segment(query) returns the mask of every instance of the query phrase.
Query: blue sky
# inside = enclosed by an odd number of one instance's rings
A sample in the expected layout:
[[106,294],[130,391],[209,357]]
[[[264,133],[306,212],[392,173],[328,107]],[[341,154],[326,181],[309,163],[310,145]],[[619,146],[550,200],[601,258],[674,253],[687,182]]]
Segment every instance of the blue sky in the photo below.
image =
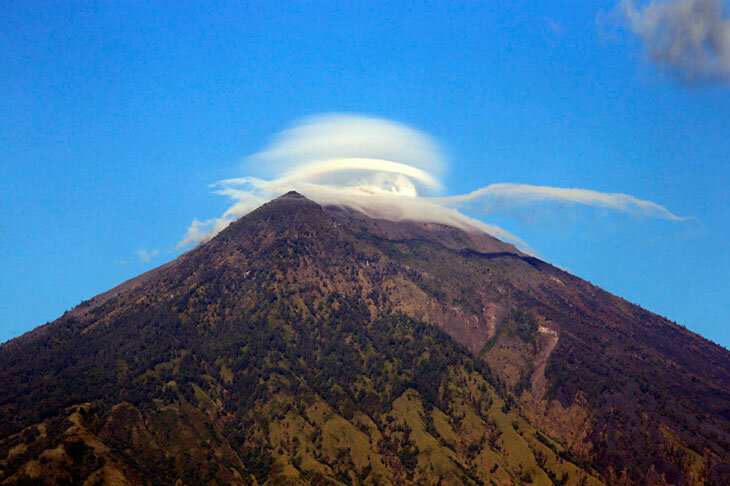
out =
[[4,2],[0,6],[0,307],[0,342],[54,319],[80,302],[177,255],[176,245],[192,220],[220,216],[229,202],[210,193],[209,183],[242,175],[241,159],[264,148],[270,136],[301,117],[327,112],[350,112],[396,120],[435,137],[445,150],[450,168],[444,178],[449,193],[463,193],[498,181],[621,192],[662,204],[677,215],[697,217],[698,221],[677,222],[570,205],[548,204],[520,208],[484,217],[526,240],[543,258],[726,346],[730,346],[730,256],[727,251],[730,233],[730,86],[722,76],[689,80],[646,54],[646,40],[625,24],[615,2],[511,2],[507,4],[398,2],[373,6],[363,2],[253,2],[210,5],[130,2],[71,3],[67,4]]

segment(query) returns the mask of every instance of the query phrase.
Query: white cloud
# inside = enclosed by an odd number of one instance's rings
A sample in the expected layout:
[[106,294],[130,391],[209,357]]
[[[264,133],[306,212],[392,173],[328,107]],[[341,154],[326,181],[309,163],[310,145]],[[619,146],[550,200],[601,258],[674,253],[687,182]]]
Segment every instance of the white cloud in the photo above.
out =
[[655,0],[647,4],[638,5],[632,0],[622,0],[621,9],[632,31],[641,38],[648,55],[653,62],[669,71],[685,82],[692,82],[719,80],[730,81],[730,16],[727,2],[720,0]]
[[496,202],[502,207],[506,204],[511,206],[549,201],[567,203],[606,208],[656,218],[678,221],[688,219],[674,215],[666,208],[651,201],[641,199],[622,193],[605,193],[592,190],[575,188],[561,188],[509,183],[496,183],[464,195],[452,196],[438,199],[441,203],[462,206],[469,204],[478,204],[485,209],[489,209],[490,205]]
[[464,195],[442,196],[443,185],[438,177],[446,168],[442,153],[431,138],[413,129],[391,121],[353,115],[328,115],[306,119],[298,125],[276,136],[271,146],[248,158],[247,170],[265,172],[277,169],[267,178],[249,176],[221,181],[213,185],[214,193],[230,198],[234,202],[221,217],[201,221],[194,220],[178,247],[207,241],[233,221],[271,199],[293,189],[321,204],[346,205],[371,216],[395,221],[408,220],[442,223],[474,231],[483,231],[505,241],[511,242],[524,251],[533,253],[525,242],[505,230],[462,214],[457,208],[473,206],[495,210],[548,201],[558,201],[617,210],[649,217],[676,220],[682,219],[656,203],[620,193],[606,193],[585,189],[499,183],[493,184]]
[[159,254],[159,250],[156,249],[149,251],[145,249],[139,249],[135,253],[141,263],[147,263],[153,258]]
[[282,172],[310,162],[345,158],[378,159],[405,164],[438,176],[445,168],[444,157],[436,142],[429,136],[398,122],[370,117],[338,114],[326,114],[306,118],[296,125],[274,136],[272,144],[261,152],[248,158],[255,165],[264,164],[278,174]]

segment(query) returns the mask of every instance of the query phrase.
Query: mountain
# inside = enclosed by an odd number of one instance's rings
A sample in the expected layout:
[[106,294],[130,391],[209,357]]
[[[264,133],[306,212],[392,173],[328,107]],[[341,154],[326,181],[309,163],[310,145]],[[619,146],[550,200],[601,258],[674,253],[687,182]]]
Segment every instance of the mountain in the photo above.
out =
[[730,484],[730,352],[706,339],[485,234],[437,224],[378,220],[344,207],[323,207],[294,192],[269,202],[231,225],[210,241],[157,268],[77,306],[59,319],[0,346],[0,484],[118,484],[367,484]]

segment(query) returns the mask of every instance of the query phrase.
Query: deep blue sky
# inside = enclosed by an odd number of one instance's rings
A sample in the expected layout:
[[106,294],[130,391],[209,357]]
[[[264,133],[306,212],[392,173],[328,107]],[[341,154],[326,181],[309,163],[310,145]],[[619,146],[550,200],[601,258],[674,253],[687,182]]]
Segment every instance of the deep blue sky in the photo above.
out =
[[[390,2],[374,7],[356,2],[248,2],[206,6],[168,2],[153,4],[131,2],[1,2],[0,16],[0,342],[55,318],[81,301],[176,256],[175,246],[193,218],[218,217],[228,201],[210,194],[209,183],[241,174],[240,159],[263,148],[270,135],[303,116],[326,112],[354,112],[397,120],[435,136],[444,147],[452,167],[446,179],[450,193],[461,193],[494,182],[513,182],[623,192],[667,206],[675,214],[698,217],[699,222],[670,222],[598,210],[544,205],[487,218],[527,240],[545,259],[726,346],[730,346],[730,216],[730,87],[719,83],[683,85],[645,60],[640,42],[627,31],[595,21],[600,12],[611,12],[616,2],[509,3],[502,5]],[[160,252],[144,263],[137,251]]]

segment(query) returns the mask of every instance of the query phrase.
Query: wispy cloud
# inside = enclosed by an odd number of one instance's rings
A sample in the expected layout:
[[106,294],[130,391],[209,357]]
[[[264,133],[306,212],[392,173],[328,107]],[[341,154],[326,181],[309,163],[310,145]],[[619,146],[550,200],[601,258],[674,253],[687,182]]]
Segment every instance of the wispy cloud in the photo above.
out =
[[683,219],[657,203],[620,193],[605,193],[587,189],[496,183],[462,195],[443,196],[445,189],[439,177],[446,168],[444,156],[432,138],[409,127],[392,121],[354,115],[327,115],[308,118],[293,128],[278,134],[266,149],[248,158],[246,170],[264,167],[269,176],[233,178],[215,183],[212,187],[214,193],[230,198],[234,202],[222,216],[205,220],[194,220],[178,246],[182,247],[208,240],[234,220],[246,214],[267,201],[290,190],[295,190],[320,203],[349,206],[371,216],[397,221],[410,220],[448,224],[472,231],[482,231],[514,244],[524,251],[532,253],[527,243],[503,229],[465,215],[458,210],[473,206],[491,213],[524,205],[556,201],[610,209],[644,216],[678,221]]
[[648,3],[637,3],[632,0],[622,0],[620,7],[632,31],[641,38],[649,58],[659,66],[678,77],[682,82],[691,83],[710,81],[730,81],[730,16],[728,4],[722,0],[654,0]]
[[147,263],[153,258],[159,254],[159,250],[155,249],[150,251],[145,249],[139,249],[135,253],[141,263]]
[[562,37],[566,32],[566,27],[560,22],[552,18],[548,18],[545,20],[545,24],[550,32],[557,37]]
[[641,199],[622,193],[605,193],[592,190],[575,188],[564,188],[508,183],[496,183],[479,189],[467,194],[442,198],[438,200],[444,204],[459,205],[476,204],[487,212],[496,207],[512,206],[550,201],[606,208],[650,217],[678,221],[689,219],[685,217],[680,217],[670,212],[667,208],[651,201]]

